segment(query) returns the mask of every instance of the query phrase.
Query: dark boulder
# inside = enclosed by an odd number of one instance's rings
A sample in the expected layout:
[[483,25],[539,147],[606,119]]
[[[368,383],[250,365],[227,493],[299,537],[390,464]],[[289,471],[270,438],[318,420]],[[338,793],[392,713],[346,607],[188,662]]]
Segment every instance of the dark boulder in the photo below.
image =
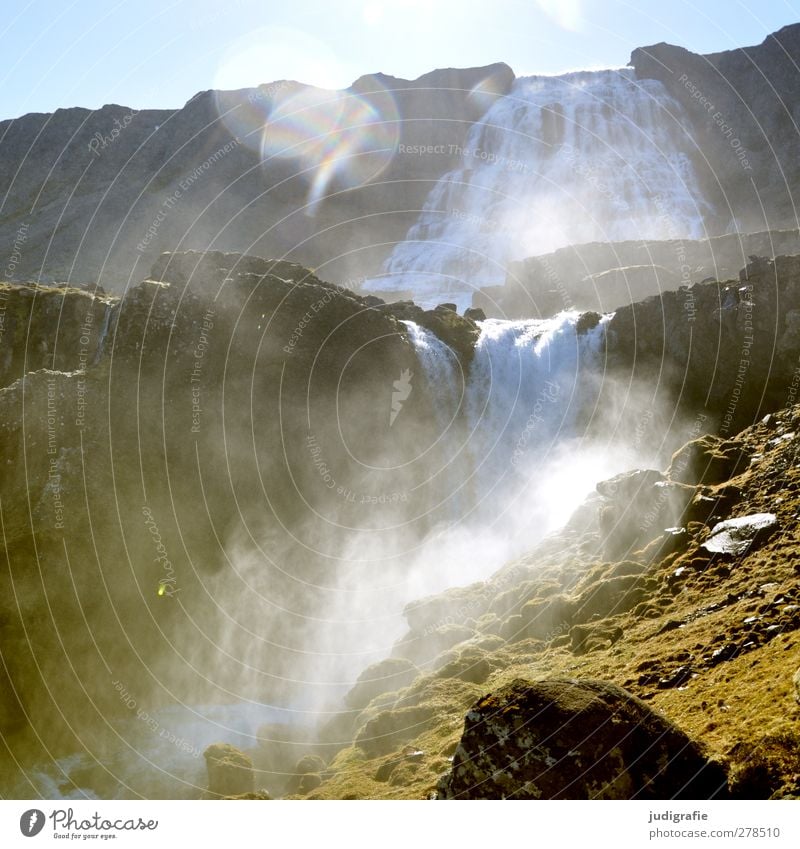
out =
[[593,311],[589,311],[581,314],[576,323],[575,330],[577,335],[582,335],[595,328],[600,323],[602,316],[597,312]]
[[383,711],[366,723],[357,734],[355,744],[364,751],[369,759],[391,753],[403,744],[415,739],[429,728],[435,716],[434,708],[427,706],[413,706],[394,710]]
[[286,795],[307,794],[322,784],[322,774],[326,768],[325,760],[316,755],[306,755],[297,762],[286,786]]
[[727,777],[722,767],[705,756],[697,744],[635,696],[613,684],[598,681],[558,679],[535,682],[520,679],[480,699],[466,715],[464,731],[454,757],[452,769],[437,783],[438,799],[710,799],[726,793]]

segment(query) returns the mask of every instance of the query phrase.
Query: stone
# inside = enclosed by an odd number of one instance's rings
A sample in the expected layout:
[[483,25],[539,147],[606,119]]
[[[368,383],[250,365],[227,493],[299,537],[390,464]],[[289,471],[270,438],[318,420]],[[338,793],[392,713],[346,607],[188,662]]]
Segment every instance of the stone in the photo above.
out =
[[573,605],[572,620],[574,624],[588,623],[596,618],[600,619],[628,612],[650,596],[649,585],[646,580],[636,576],[622,576],[596,582],[583,591]]
[[575,325],[575,331],[578,336],[583,335],[596,327],[600,322],[602,317],[599,312],[592,311],[582,313]]
[[452,769],[439,780],[437,790],[439,799],[707,799],[724,797],[728,778],[723,768],[704,754],[701,748],[672,723],[655,713],[646,703],[614,684],[590,680],[552,679],[536,682],[520,679],[478,700],[466,715],[463,734],[454,756]]
[[385,693],[394,692],[410,685],[420,673],[418,668],[410,661],[404,658],[389,658],[369,666],[362,672],[352,689],[348,692],[345,698],[345,704],[352,709],[363,709],[375,698]]
[[577,625],[572,627],[569,633],[572,652],[577,655],[587,653],[595,648],[601,647],[605,648],[612,645],[622,638],[624,632],[621,627],[614,625]]
[[464,317],[475,322],[486,320],[486,313],[481,307],[469,307],[464,312]]
[[746,468],[749,458],[745,455],[742,444],[736,441],[726,441],[709,433],[687,443],[673,454],[668,476],[671,480],[688,484],[717,484],[728,480]]
[[429,726],[434,717],[435,711],[431,706],[415,706],[383,711],[363,725],[356,736],[355,743],[370,759],[394,752],[398,747],[423,733]]
[[601,536],[602,551],[608,559],[619,559],[636,550],[643,549],[656,538],[660,537],[664,528],[681,526],[685,512],[696,492],[695,487],[668,480],[660,472],[650,469],[641,469],[620,474],[597,484],[596,489],[601,498],[598,508],[598,523]]
[[521,608],[521,615],[525,630],[525,637],[547,641],[568,632],[572,621],[574,604],[562,596],[557,596],[551,599],[543,600],[539,599],[528,602]]
[[726,520],[715,525],[712,529],[709,538],[702,544],[702,548],[713,554],[742,555],[754,545],[761,544],[778,529],[777,517],[770,513],[758,513]]
[[255,792],[254,783],[253,763],[249,756],[234,746],[224,743],[217,743],[209,746],[204,752],[208,776],[208,785],[207,796],[211,798],[227,798],[236,797]]
[[455,678],[468,683],[483,684],[495,669],[490,653],[475,646],[471,646],[460,652],[448,652],[443,658],[444,662],[436,672],[436,676],[443,679]]

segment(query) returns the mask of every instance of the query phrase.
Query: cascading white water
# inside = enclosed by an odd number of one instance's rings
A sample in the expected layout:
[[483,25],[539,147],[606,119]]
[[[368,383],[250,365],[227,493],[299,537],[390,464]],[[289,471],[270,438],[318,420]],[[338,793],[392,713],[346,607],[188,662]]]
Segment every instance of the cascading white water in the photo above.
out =
[[[559,446],[574,438],[577,418],[592,401],[592,393],[604,321],[588,332],[577,333],[578,312],[566,312],[547,320],[502,321],[490,319],[483,322],[468,385],[466,411],[471,437],[475,480],[481,512],[492,514],[504,510],[525,492],[559,451]],[[550,511],[550,501],[546,497],[541,505],[531,498],[531,510]],[[573,497],[580,498],[586,493],[576,492]]]
[[467,306],[475,288],[505,283],[507,263],[577,243],[629,239],[701,237],[706,207],[690,159],[690,144],[683,128],[684,111],[658,80],[637,80],[632,68],[517,79],[508,95],[499,99],[472,128],[462,151],[463,166],[444,175],[430,192],[419,219],[385,263],[382,276],[368,281],[367,287],[377,291],[412,290],[416,302],[428,306],[444,300]]
[[447,429],[453,421],[462,399],[464,387],[464,379],[458,358],[452,350],[433,333],[412,321],[401,321],[408,328],[409,338],[430,384],[437,387],[437,403],[433,408],[439,427]]

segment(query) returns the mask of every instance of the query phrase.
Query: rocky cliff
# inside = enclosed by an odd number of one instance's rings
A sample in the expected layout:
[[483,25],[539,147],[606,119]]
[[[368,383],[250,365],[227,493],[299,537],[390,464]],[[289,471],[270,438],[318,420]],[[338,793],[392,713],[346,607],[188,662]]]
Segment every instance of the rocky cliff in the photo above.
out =
[[[118,298],[98,290],[6,284],[0,288],[4,359],[0,366],[0,449],[4,568],[0,580],[0,636],[7,679],[0,702],[0,728],[24,762],[46,762],[53,754],[85,750],[89,737],[99,752],[108,744],[103,724],[137,716],[130,704],[152,711],[176,699],[214,703],[244,685],[254,698],[289,690],[310,629],[329,601],[330,567],[338,525],[356,527],[365,520],[365,498],[374,523],[397,518],[397,499],[386,495],[381,464],[391,457],[404,465],[390,475],[397,492],[407,493],[427,474],[431,453],[418,460],[419,441],[436,437],[423,426],[390,429],[392,388],[399,375],[419,369],[402,317],[410,305],[392,306],[324,281],[298,264],[236,254],[188,252],[161,255],[147,277]],[[454,345],[476,325],[445,309],[413,315],[436,326]],[[419,375],[402,414],[410,421],[431,422],[435,394]],[[221,600],[228,597],[246,629],[235,636]],[[427,519],[417,503],[408,518],[409,533],[421,533]],[[308,521],[309,511],[333,528],[324,539]],[[115,792],[105,772],[92,785],[103,795]],[[6,762],[0,781],[12,782],[19,777]],[[68,793],[73,779],[65,775],[62,790]]]
[[[61,109],[51,114],[31,114],[0,123],[0,238],[11,247],[4,259],[6,279],[99,283],[119,293],[129,282],[139,282],[161,251],[179,249],[238,251],[316,264],[327,278],[353,281],[378,268],[391,243],[404,237],[433,183],[458,160],[453,151],[495,98],[509,90],[514,73],[505,65],[433,72],[411,81],[380,75],[363,76],[344,92],[329,92],[286,81],[238,91],[205,91],[177,110],[137,110],[110,104],[99,110]],[[316,170],[332,167],[324,159],[352,153],[349,136],[323,151],[301,148],[309,126],[335,127],[340,120],[359,128],[359,158],[329,181]],[[436,148],[438,155],[419,156],[419,146]],[[316,198],[322,185],[326,199]]]
[[630,62],[639,77],[659,79],[677,101],[685,106],[692,125],[686,128],[696,147],[695,165],[706,194],[714,203],[716,220],[711,229],[717,231],[732,224],[742,231],[755,231],[796,225],[794,193],[798,180],[800,141],[797,130],[800,107],[797,96],[800,73],[796,62],[800,51],[800,25],[792,24],[770,35],[760,45],[706,55],[696,55],[680,47],[663,43],[634,50]]
[[490,316],[503,318],[546,317],[564,310],[611,312],[649,297],[710,280],[729,280],[735,278],[751,256],[771,258],[800,253],[800,231],[793,229],[746,233],[735,233],[698,240],[682,239],[655,241],[600,242],[568,246],[551,253],[533,257],[511,264],[505,286],[480,290],[473,299]]

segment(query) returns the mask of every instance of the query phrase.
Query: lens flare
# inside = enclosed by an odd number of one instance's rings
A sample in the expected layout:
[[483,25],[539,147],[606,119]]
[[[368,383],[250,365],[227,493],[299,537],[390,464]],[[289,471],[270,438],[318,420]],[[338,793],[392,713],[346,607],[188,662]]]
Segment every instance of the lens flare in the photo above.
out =
[[386,167],[394,156],[399,136],[399,115],[393,96],[379,81],[370,78],[359,81],[359,91],[323,91],[316,89],[304,89],[281,101],[271,114],[263,133],[261,153],[263,159],[286,158],[295,160],[298,171],[305,173],[309,186],[308,200],[311,208],[329,191],[358,187],[375,179]]

